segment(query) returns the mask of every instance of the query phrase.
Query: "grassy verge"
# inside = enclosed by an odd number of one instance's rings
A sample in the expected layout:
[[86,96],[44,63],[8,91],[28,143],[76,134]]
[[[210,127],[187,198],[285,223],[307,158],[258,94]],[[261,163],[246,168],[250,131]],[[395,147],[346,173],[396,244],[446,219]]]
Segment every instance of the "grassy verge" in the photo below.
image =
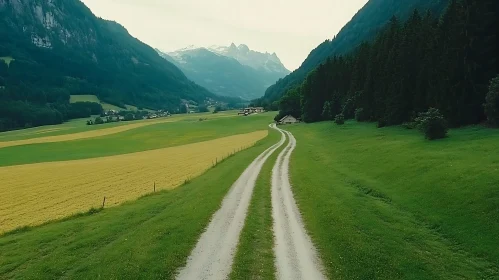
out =
[[298,145],[291,162],[291,178],[294,193],[303,215],[308,230],[317,246],[331,279],[499,279],[499,251],[495,249],[499,244],[499,156],[499,131],[476,127],[452,130],[449,138],[433,142],[425,141],[418,132],[396,127],[377,129],[372,124],[348,123],[341,127],[331,123],[292,126],[286,127],[296,136]]
[[107,209],[96,213],[13,233],[0,237],[0,279],[52,279],[56,278],[75,279],[172,279],[177,269],[184,265],[189,254],[213,213],[218,209],[223,198],[233,183],[256,156],[270,146],[278,141],[278,135],[273,133],[253,147],[229,158],[203,175],[172,191],[161,192],[118,207]]
[[4,166],[43,162],[83,159],[116,155],[195,143],[219,138],[238,134],[242,134],[265,129],[270,119],[268,115],[257,115],[249,117],[224,118],[202,121],[196,120],[156,124],[138,128],[115,134],[93,138],[69,141],[18,146],[9,147],[0,149],[0,166]]
[[275,152],[267,161],[264,165],[256,183],[253,195],[244,227],[241,234],[236,254],[230,279],[275,279],[275,270],[273,248],[274,244],[272,227],[273,223],[272,216],[271,193],[271,183],[272,169],[275,163],[279,153],[283,150],[286,144],[285,144]]

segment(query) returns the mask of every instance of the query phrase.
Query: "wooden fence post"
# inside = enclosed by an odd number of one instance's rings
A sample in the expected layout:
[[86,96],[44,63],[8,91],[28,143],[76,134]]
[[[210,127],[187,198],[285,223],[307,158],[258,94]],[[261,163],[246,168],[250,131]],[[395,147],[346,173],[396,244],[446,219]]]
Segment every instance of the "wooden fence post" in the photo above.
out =
[[105,206],[106,198],[104,195],[103,203],[102,204],[102,208],[106,207]]
[[154,181],[154,192],[156,192],[156,183]]

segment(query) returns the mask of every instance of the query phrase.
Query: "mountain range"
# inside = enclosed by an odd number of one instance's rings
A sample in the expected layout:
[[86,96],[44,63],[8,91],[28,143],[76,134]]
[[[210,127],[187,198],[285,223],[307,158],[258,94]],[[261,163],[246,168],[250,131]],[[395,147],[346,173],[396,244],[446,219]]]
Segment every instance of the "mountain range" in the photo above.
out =
[[172,52],[167,53],[157,50],[162,57],[178,66],[186,75],[190,79],[202,86],[215,93],[224,96],[237,97],[248,100],[254,99],[262,96],[267,88],[278,80],[290,73],[283,65],[278,57],[275,53],[263,53],[251,50],[247,45],[242,44],[237,46],[233,43],[229,46],[213,46],[206,48],[191,46]]
[[259,102],[268,104],[279,99],[288,90],[301,84],[309,73],[322,63],[326,61],[328,57],[336,55],[345,54],[353,50],[363,42],[372,40],[375,36],[389,21],[394,16],[403,19],[408,18],[415,8],[419,10],[424,14],[425,10],[429,10],[436,14],[441,14],[447,5],[449,0],[370,0],[341,30],[333,39],[328,39],[313,50],[299,68],[267,89],[265,95]]
[[52,119],[66,119],[70,95],[87,94],[97,95],[102,101],[123,107],[127,104],[156,109],[177,110],[185,100],[200,103],[210,99],[229,102],[234,100],[220,97],[189,80],[179,68],[160,57],[154,49],[131,36],[125,28],[118,23],[97,18],[80,0],[0,0],[0,91],[0,108],[0,122],[5,127],[48,124],[37,122],[42,118],[36,116],[41,112],[50,113]]

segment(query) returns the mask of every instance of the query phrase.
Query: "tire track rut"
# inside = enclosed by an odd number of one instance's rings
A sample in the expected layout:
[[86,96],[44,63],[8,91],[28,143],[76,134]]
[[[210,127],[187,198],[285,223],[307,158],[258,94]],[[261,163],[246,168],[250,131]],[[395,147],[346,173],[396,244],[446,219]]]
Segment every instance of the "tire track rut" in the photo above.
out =
[[181,280],[204,279],[226,279],[232,270],[232,266],[238,243],[240,234],[245,222],[248,209],[256,181],[264,163],[275,151],[285,143],[286,138],[284,132],[271,125],[271,127],[281,132],[281,140],[258,156],[249,166],[232,186],[225,198],[223,199],[221,207],[213,216],[211,221],[205,231],[201,236],[197,244],[187,261],[187,265],[178,272],[177,279]]
[[289,137],[289,142],[285,149],[280,153],[272,171],[272,215],[274,222],[273,227],[275,243],[274,249],[275,259],[276,273],[277,279],[293,280],[296,279],[327,279],[323,272],[323,267],[311,239],[307,233],[303,224],[302,218],[292,192],[289,177],[289,164],[291,155],[296,146],[296,140],[290,132],[278,129]]

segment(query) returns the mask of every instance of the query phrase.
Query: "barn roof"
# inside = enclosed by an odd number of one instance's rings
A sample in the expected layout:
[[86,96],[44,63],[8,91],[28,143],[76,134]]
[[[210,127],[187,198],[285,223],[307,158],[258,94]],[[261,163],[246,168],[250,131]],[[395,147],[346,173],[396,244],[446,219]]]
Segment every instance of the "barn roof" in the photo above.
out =
[[[279,120],[282,121],[287,118],[290,117],[294,118],[294,117],[290,115],[286,115],[286,116]],[[295,119],[296,119],[296,118],[295,117]]]

